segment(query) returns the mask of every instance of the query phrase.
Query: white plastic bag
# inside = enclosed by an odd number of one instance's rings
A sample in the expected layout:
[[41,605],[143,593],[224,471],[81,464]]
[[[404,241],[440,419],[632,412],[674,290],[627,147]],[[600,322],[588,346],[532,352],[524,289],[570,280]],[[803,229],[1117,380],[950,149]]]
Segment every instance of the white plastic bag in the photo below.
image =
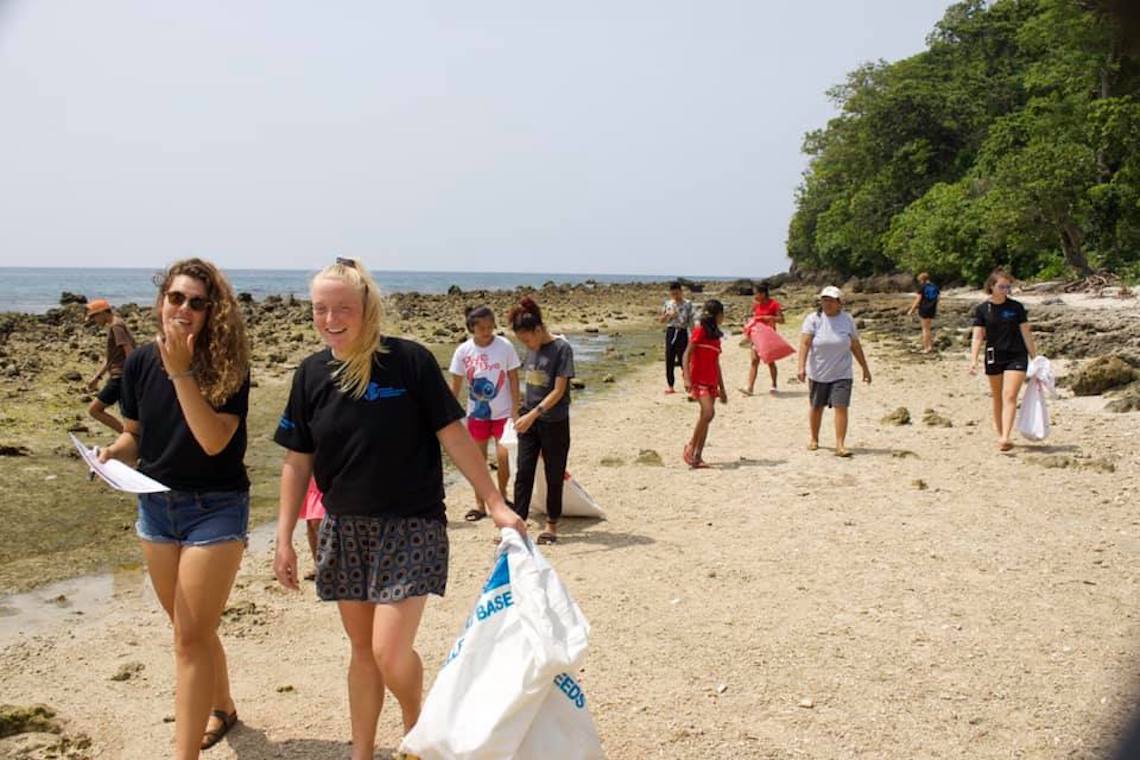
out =
[[520,760],[545,760],[549,758],[581,760],[600,760],[605,757],[600,741],[588,709],[585,693],[581,685],[571,674],[563,673],[554,678],[553,687],[543,703],[525,739],[518,749],[516,757]]
[[[547,561],[535,547],[513,530],[503,529],[497,562],[473,611],[437,677],[424,704],[419,721],[403,741],[400,750],[427,760],[494,760],[527,757],[521,749],[538,717],[554,692],[557,675],[576,672],[585,654],[589,630],[588,622]],[[540,755],[551,760],[592,758],[574,745],[566,745],[556,753]]]
[[1043,441],[1049,434],[1050,426],[1047,406],[1045,399],[1046,394],[1055,395],[1055,380],[1049,360],[1042,356],[1037,356],[1031,361],[1026,373],[1026,387],[1017,421],[1017,430],[1027,439],[1033,441]]
[[[605,512],[586,490],[567,472],[565,476],[563,502],[563,517],[606,518]],[[541,456],[537,464],[531,503],[531,511],[538,513],[545,513],[546,499],[546,481]],[[518,436],[512,420],[508,420],[499,442],[508,450],[510,471],[514,475],[517,471]]]

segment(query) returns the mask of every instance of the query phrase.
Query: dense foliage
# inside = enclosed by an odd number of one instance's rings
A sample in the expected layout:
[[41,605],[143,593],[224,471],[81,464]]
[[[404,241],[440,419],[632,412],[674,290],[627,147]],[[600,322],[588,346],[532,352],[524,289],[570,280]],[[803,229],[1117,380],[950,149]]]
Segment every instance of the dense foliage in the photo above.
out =
[[905,60],[862,65],[828,93],[841,112],[823,129],[807,134],[803,147],[811,162],[799,189],[788,235],[788,254],[798,269],[832,269],[844,274],[864,275],[899,269],[928,271],[941,280],[978,282],[997,264],[1009,266],[1019,277],[1082,274],[1109,268],[1132,279],[1140,276],[1140,53],[1131,34],[1136,0],[970,0],[951,6],[927,40],[927,50]]

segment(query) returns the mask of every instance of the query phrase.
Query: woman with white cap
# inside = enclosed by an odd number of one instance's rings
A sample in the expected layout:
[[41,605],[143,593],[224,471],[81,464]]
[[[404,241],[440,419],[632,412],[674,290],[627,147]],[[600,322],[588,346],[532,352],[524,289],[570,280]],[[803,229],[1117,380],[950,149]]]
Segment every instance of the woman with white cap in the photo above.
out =
[[810,442],[808,448],[813,451],[817,449],[824,407],[831,407],[835,409],[836,456],[847,457],[851,455],[845,446],[850,401],[853,383],[853,357],[860,363],[864,383],[871,383],[871,374],[858,335],[854,319],[843,308],[841,291],[837,287],[827,286],[819,293],[820,307],[804,320],[798,357],[798,377],[800,381],[808,380],[810,408]]

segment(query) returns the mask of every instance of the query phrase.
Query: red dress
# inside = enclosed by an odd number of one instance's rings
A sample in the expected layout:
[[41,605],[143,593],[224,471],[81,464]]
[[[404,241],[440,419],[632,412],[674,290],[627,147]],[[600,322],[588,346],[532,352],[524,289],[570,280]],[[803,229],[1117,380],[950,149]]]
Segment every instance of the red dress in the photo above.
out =
[[690,337],[690,380],[695,391],[699,388],[712,388],[714,395],[719,392],[719,355],[721,351],[721,339],[708,337],[703,326],[698,325],[693,331]]

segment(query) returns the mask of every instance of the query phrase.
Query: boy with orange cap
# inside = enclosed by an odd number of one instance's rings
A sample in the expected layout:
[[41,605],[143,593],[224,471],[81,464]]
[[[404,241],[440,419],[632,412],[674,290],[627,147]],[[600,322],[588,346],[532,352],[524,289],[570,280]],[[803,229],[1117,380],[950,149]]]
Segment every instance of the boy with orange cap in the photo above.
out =
[[122,433],[123,427],[119,419],[106,412],[106,408],[118,403],[120,397],[122,368],[127,356],[135,347],[135,342],[129,330],[121,318],[114,313],[108,300],[99,298],[87,303],[87,321],[96,323],[99,327],[108,327],[107,359],[98,371],[87,384],[89,390],[94,391],[103,375],[108,373],[108,381],[88,408],[90,416],[118,433]]

